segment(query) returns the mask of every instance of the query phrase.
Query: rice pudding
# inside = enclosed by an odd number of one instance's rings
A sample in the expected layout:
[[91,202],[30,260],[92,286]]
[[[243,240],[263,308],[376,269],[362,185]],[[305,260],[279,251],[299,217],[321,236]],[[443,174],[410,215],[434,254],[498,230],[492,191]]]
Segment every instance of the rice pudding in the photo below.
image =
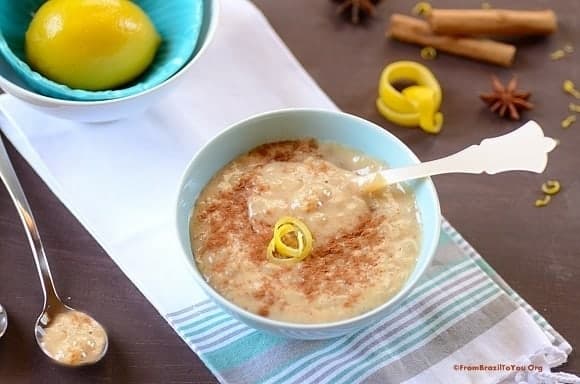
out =
[[41,345],[48,355],[60,362],[69,365],[78,365],[89,364],[99,360],[102,356],[107,344],[107,336],[105,331],[100,324],[84,313],[72,310],[56,315],[50,322],[43,336]]
[[[300,140],[265,144],[234,160],[215,175],[198,197],[190,222],[192,248],[196,263],[208,283],[225,298],[246,310],[271,319],[299,323],[323,323],[342,320],[362,314],[383,304],[400,290],[415,266],[419,248],[419,225],[414,195],[397,184],[371,193],[363,191],[352,182],[355,172],[362,173],[380,170],[384,164],[343,146],[312,140]],[[307,226],[313,236],[313,246],[309,255],[298,263],[280,265],[268,259],[267,249],[273,235],[274,224],[284,216],[296,217]]]

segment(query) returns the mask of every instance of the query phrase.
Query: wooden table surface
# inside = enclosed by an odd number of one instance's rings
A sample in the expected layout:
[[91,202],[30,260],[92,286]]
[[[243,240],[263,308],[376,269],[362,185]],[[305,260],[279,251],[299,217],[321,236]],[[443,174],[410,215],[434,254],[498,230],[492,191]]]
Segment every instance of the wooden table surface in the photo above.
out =
[[[501,134],[518,125],[489,113],[478,98],[478,93],[489,89],[489,74],[495,73],[505,81],[517,73],[522,87],[531,91],[535,109],[524,116],[539,121],[549,134],[562,141],[552,156],[545,176],[519,173],[490,176],[453,175],[435,178],[444,214],[500,274],[575,347],[580,344],[580,123],[564,131],[559,125],[571,100],[560,90],[563,79],[570,78],[580,85],[580,28],[577,17],[580,13],[580,2],[571,0],[540,0],[524,2],[528,8],[553,7],[560,17],[560,31],[551,38],[521,40],[516,66],[508,70],[444,55],[428,63],[441,82],[444,92],[442,111],[445,116],[444,130],[439,136],[429,136],[419,131],[394,127],[379,116],[374,107],[377,78],[385,63],[401,59],[420,60],[418,48],[386,40],[383,34],[390,12],[408,13],[415,1],[389,0],[382,2],[378,16],[367,25],[355,27],[334,16],[334,4],[326,0],[255,0],[286,43],[312,76],[342,109],[378,123],[402,139],[425,161],[460,149],[485,137]],[[97,366],[76,371],[52,366],[36,346],[33,336],[33,325],[42,303],[41,293],[34,266],[21,224],[6,191],[0,187],[0,301],[10,313],[10,328],[0,343],[0,383],[192,383],[214,383],[215,379],[51,192],[10,145],[9,151],[38,222],[59,290],[70,305],[88,309],[108,327],[111,340],[109,355]],[[564,188],[548,207],[540,209],[533,206],[541,185],[548,177],[560,180]],[[549,61],[549,53],[569,42],[576,45],[577,53],[562,61]],[[435,3],[441,7],[480,7],[480,1],[440,0]],[[563,370],[580,373],[580,357],[573,353]],[[497,0],[490,3],[497,7],[514,3]]]

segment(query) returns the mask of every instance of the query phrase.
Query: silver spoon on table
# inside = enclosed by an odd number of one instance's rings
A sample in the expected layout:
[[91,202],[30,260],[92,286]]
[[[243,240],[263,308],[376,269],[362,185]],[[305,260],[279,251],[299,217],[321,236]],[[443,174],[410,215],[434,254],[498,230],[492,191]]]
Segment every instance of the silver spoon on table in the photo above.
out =
[[36,322],[35,329],[35,336],[38,344],[45,354],[55,362],[61,365],[70,366],[78,366],[94,364],[103,358],[108,348],[108,338],[105,329],[89,315],[66,306],[60,299],[54,286],[49,266],[31,210],[4,146],[0,137],[0,177],[4,183],[15,205],[26,232],[27,237],[34,257],[44,296],[44,304],[43,309]]
[[0,305],[0,338],[5,334],[8,324],[7,314],[2,305]]

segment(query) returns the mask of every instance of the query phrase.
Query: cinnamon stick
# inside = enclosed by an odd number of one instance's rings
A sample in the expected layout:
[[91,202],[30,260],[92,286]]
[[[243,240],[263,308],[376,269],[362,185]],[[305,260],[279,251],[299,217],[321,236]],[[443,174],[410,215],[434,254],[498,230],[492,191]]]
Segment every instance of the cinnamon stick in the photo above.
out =
[[507,67],[511,66],[514,60],[516,50],[516,46],[485,39],[463,38],[457,37],[436,35],[432,32],[428,23],[419,19],[399,14],[393,14],[390,19],[390,24],[386,35],[401,41],[426,46],[431,46],[441,51],[473,59]]
[[478,36],[485,35],[508,36],[541,35],[548,35],[557,30],[557,18],[553,10],[531,11],[522,11],[495,9],[474,9],[470,10],[458,9],[432,9],[428,17],[431,28],[436,34],[449,35]]

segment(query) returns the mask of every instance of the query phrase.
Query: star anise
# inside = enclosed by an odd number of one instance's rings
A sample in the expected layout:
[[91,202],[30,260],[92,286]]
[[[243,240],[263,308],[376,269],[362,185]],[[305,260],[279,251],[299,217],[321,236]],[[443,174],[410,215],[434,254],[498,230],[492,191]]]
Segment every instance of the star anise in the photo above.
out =
[[359,23],[361,14],[367,15],[374,16],[376,12],[376,4],[381,0],[340,0],[341,3],[337,9],[337,14],[341,14],[347,11],[350,11],[350,18],[352,23],[357,24]]
[[506,112],[509,112],[509,117],[513,120],[520,120],[520,110],[529,110],[533,108],[533,104],[527,101],[531,94],[532,93],[516,89],[518,86],[518,81],[515,76],[511,79],[507,86],[504,86],[496,76],[492,76],[492,93],[484,93],[480,95],[480,98],[489,105],[491,111],[497,113],[502,117],[506,116]]

